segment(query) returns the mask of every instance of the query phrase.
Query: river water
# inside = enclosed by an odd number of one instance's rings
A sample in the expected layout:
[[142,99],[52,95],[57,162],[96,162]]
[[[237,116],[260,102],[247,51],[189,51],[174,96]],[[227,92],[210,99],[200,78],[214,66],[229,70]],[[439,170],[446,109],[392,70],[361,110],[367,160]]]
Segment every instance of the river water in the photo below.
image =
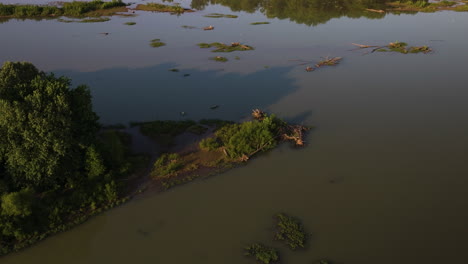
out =
[[[102,214],[71,230],[52,237],[30,248],[0,259],[1,264],[47,263],[52,264],[104,263],[225,264],[254,263],[243,256],[243,247],[254,241],[280,248],[282,263],[310,264],[319,259],[332,259],[334,263],[361,264],[466,263],[468,258],[468,124],[467,53],[468,41],[468,14],[452,12],[384,15],[358,12],[346,1],[211,1],[181,1],[182,6],[198,8],[197,12],[179,15],[139,12],[137,17],[115,17],[105,23],[61,23],[54,20],[9,20],[0,24],[0,61],[30,61],[43,70],[72,78],[74,84],[85,83],[91,87],[95,109],[105,124],[158,119],[206,118],[243,119],[254,108],[262,108],[287,120],[315,126],[307,139],[308,147],[298,150],[285,145],[253,160],[247,165],[209,179],[194,182],[157,195],[150,194]],[[283,211],[301,219],[311,237],[308,250],[293,252],[273,240],[273,214]],[[430,54],[366,53],[355,48],[351,43],[382,45],[398,40],[414,45],[428,45],[435,51]],[[230,60],[225,63],[208,60],[218,54],[196,47],[197,42],[239,42],[253,46],[256,50],[223,54]],[[304,68],[327,56],[343,56],[341,65],[306,72]],[[213,12],[239,15],[236,19],[202,17]],[[148,45],[156,37],[168,45],[154,49]],[[205,31],[200,28],[213,24],[215,31]],[[269,21],[268,25],[249,25],[259,21]],[[221,106],[215,110],[208,108],[215,103]],[[137,22],[134,26],[123,25],[129,21]],[[196,26],[186,30],[182,25]],[[333,6],[320,8],[320,3]],[[176,67],[180,72],[169,72]]]

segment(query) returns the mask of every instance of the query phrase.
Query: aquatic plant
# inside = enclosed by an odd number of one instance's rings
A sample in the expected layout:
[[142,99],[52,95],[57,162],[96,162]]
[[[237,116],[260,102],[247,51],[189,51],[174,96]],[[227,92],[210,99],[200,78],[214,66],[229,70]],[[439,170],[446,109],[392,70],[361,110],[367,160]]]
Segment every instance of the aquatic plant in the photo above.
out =
[[237,15],[225,14],[216,13],[212,13],[210,14],[204,15],[204,17],[211,18],[238,18],[238,16]]
[[270,22],[254,22],[250,23],[250,25],[257,25],[270,24]]
[[277,224],[277,231],[275,234],[275,238],[279,240],[284,241],[290,248],[290,249],[294,250],[298,248],[304,248],[305,246],[307,236],[301,223],[296,219],[283,213],[276,214]]
[[186,12],[193,12],[193,10],[187,9],[184,8],[179,5],[173,5],[173,6],[156,3],[148,3],[144,4],[138,4],[135,9],[138,10],[146,11],[165,12],[180,14]]
[[195,29],[196,27],[195,26],[183,25],[180,27],[187,29]]
[[254,257],[256,260],[261,262],[267,264],[278,261],[279,259],[279,255],[278,250],[275,249],[270,247],[265,246],[259,243],[255,243],[250,245],[245,248],[245,255],[248,256]]
[[201,48],[208,48],[215,47],[217,48],[211,51],[214,52],[225,52],[242,51],[253,50],[254,48],[250,46],[241,44],[238,42],[234,42],[230,44],[232,45],[227,45],[222,43],[216,42],[212,42],[214,43],[202,43],[196,44]]
[[213,57],[209,59],[220,62],[226,62],[229,60],[225,57],[219,56],[215,56],[217,57]]
[[127,22],[123,24],[128,25],[130,26],[133,25],[136,25],[136,22]]
[[156,48],[161,47],[166,45],[166,43],[160,41],[160,39],[153,39],[152,41],[151,39],[150,45],[151,47]]

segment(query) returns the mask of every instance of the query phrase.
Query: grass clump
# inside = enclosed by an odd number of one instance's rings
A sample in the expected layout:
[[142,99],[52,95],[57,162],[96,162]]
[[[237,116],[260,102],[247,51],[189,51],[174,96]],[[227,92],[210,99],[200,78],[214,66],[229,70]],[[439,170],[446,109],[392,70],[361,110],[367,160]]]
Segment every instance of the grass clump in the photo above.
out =
[[167,44],[163,42],[162,43],[160,39],[153,39],[152,41],[151,39],[150,45],[151,47],[156,48],[161,47],[166,45]]
[[274,262],[277,262],[279,259],[279,255],[278,250],[263,245],[258,243],[255,243],[245,248],[245,255],[248,256],[254,257],[256,260],[261,262],[267,264]]
[[155,162],[151,174],[154,177],[165,177],[176,174],[177,172],[183,168],[183,164],[180,160],[180,159],[179,155],[175,153],[170,153],[172,154],[165,153],[160,156]]
[[133,25],[136,25],[136,22],[127,22],[123,24],[131,26]]
[[209,59],[219,62],[226,62],[229,60],[225,57],[219,56],[215,56],[217,57],[213,57]]
[[250,23],[250,25],[257,25],[270,24],[270,22],[254,22]]
[[306,234],[301,224],[298,220],[283,213],[276,214],[277,224],[277,231],[275,235],[276,239],[283,241],[290,247],[290,249],[294,250],[298,248],[304,248],[306,241]]
[[180,14],[186,12],[192,12],[192,10],[183,8],[179,5],[175,5],[173,6],[156,3],[148,3],[146,4],[141,4],[137,5],[136,10],[148,11],[161,12],[167,12],[171,13]]
[[238,16],[237,15],[225,14],[216,13],[212,13],[210,14],[204,15],[204,17],[213,18],[238,18]]
[[231,45],[227,45],[222,43],[216,42],[212,42],[214,43],[202,43],[196,44],[201,48],[209,48],[213,47],[217,48],[211,51],[214,52],[225,52],[242,51],[253,50],[254,48],[250,46],[241,44],[237,42],[235,43],[231,43]]

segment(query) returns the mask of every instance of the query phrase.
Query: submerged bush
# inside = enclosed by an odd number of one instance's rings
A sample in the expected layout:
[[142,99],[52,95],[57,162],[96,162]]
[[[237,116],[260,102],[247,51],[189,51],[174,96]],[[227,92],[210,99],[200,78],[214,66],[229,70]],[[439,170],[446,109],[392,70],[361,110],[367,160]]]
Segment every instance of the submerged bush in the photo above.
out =
[[306,241],[306,234],[300,222],[296,219],[283,213],[276,214],[277,222],[277,227],[278,229],[275,235],[276,239],[283,241],[293,250],[300,248],[304,248]]
[[246,256],[250,256],[254,257],[257,261],[260,261],[266,264],[268,264],[272,262],[275,262],[279,260],[279,255],[277,250],[273,248],[268,247],[258,243],[255,243],[245,248],[246,252],[245,253]]

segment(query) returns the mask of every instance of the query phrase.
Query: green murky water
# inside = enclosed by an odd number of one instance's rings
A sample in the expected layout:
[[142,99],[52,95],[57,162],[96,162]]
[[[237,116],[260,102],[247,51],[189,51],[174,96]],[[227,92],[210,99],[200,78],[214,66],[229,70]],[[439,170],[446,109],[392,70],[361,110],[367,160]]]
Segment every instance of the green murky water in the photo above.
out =
[[[338,263],[361,264],[465,263],[468,258],[468,198],[468,91],[466,82],[468,54],[468,14],[451,12],[408,14],[376,14],[357,11],[355,1],[197,1],[181,1],[181,6],[199,8],[197,12],[177,15],[137,12],[140,16],[128,18],[113,17],[110,22],[83,24],[52,21],[10,20],[0,24],[0,63],[9,60],[29,60],[42,69],[71,77],[75,83],[86,83],[91,87],[96,110],[104,123],[111,123],[157,119],[208,118],[242,119],[254,108],[266,109],[288,120],[316,126],[307,139],[308,148],[298,150],[284,146],[252,161],[248,165],[209,179],[192,183],[158,195],[148,195],[98,216],[78,227],[53,237],[21,252],[0,259],[1,264],[54,263],[165,263],[236,264],[253,262],[243,256],[242,248],[248,243],[258,241],[280,248],[283,263],[307,264],[327,257]],[[273,214],[280,211],[299,217],[312,235],[308,251],[292,252],[272,240]],[[365,54],[363,50],[355,50],[351,43],[383,45],[396,40],[415,45],[429,45],[435,50],[432,54],[407,55],[386,53]],[[222,55],[230,59],[225,64],[209,60],[215,54],[196,46],[197,42],[240,42],[253,46],[256,50]],[[324,56],[339,56],[344,58],[340,66],[307,72],[299,60],[314,64]],[[238,18],[205,18],[208,13],[235,14]],[[166,43],[164,47],[150,48],[150,40],[157,38]],[[212,31],[204,31],[200,28],[211,25],[216,28]],[[269,21],[267,25],[249,25],[259,21]],[[216,111],[208,109],[213,104],[221,105]],[[138,23],[130,27],[123,24],[130,21]],[[180,117],[180,111],[187,112],[187,117]],[[182,25],[196,26],[186,30]],[[180,72],[169,72],[176,67]]]

